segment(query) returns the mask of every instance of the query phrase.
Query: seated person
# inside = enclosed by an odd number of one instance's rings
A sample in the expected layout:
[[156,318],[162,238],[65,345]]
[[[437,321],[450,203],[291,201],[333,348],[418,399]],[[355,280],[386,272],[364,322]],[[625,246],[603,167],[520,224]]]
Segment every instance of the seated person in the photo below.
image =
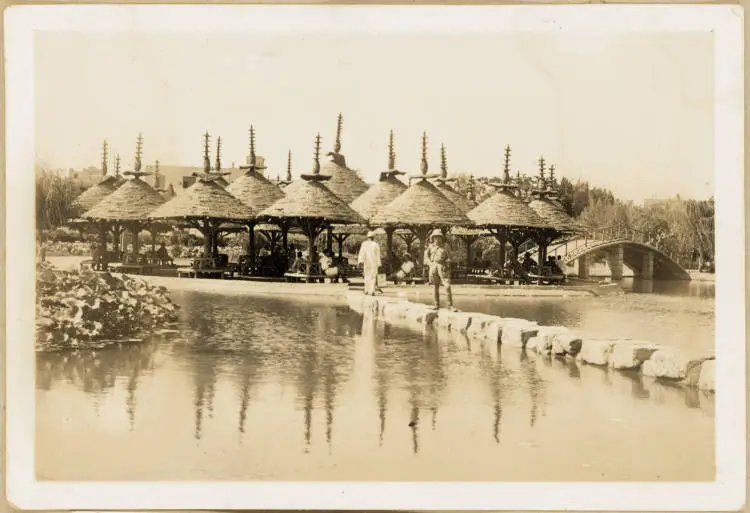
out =
[[156,258],[159,264],[164,265],[171,264],[172,260],[166,248],[164,243],[162,242],[156,252]]
[[327,249],[319,259],[321,270],[325,276],[333,279],[336,278],[340,278],[345,281],[346,281],[340,271],[340,267],[334,265],[333,259],[331,254]]
[[415,264],[411,256],[408,253],[404,255],[400,268],[391,276],[391,280],[396,284],[407,279],[412,277],[415,269]]
[[522,264],[523,269],[527,272],[531,271],[538,264],[531,258],[531,254],[527,252],[526,254],[525,252],[524,258]]

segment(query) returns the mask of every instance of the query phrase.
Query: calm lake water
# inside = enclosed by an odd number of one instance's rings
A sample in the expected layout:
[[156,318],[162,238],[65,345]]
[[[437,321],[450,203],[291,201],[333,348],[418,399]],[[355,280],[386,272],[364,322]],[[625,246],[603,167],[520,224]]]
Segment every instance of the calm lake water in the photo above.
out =
[[[180,333],[159,335],[144,343],[92,352],[43,354],[37,356],[36,468],[39,480],[497,480],[712,480],[714,476],[714,396],[641,381],[635,376],[523,355],[509,348],[495,358],[460,339],[388,326],[353,312],[346,305],[174,291],[173,298],[182,307]],[[712,354],[714,321],[713,284],[695,282],[681,286],[657,285],[657,293],[594,298],[527,298],[459,299],[456,304],[462,309],[500,314],[680,346],[693,354]]]

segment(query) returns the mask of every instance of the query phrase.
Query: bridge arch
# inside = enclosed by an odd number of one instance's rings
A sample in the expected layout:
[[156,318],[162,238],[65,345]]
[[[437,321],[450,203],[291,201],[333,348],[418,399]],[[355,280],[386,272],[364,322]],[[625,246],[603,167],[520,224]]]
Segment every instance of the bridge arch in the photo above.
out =
[[[659,249],[644,243],[630,240],[614,240],[612,241],[599,241],[580,251],[563,257],[566,263],[593,254],[605,251],[609,254],[610,264],[612,268],[612,261],[621,258],[621,263],[632,269],[635,276],[646,279],[669,280],[690,280],[691,278],[688,272],[670,257]],[[622,249],[621,255],[618,251],[612,251]]]

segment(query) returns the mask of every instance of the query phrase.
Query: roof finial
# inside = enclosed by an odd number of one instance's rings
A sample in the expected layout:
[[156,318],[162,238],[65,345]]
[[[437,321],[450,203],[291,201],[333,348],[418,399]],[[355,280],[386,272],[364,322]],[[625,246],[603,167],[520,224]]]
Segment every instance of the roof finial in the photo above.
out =
[[555,165],[551,164],[549,168],[549,178],[548,183],[551,187],[555,187],[556,185],[555,170]]
[[343,124],[343,116],[339,112],[337,122],[337,129],[335,142],[334,147],[334,153],[339,155],[341,148],[341,139]]
[[138,134],[136,149],[135,163],[134,168],[135,172],[140,172],[141,168],[141,163],[142,149],[143,139],[141,133]]
[[390,130],[389,134],[388,157],[388,171],[395,171],[395,159],[396,157],[394,147],[394,134],[393,130]]
[[115,164],[115,174],[118,178],[120,175],[120,162],[121,160],[119,155],[120,154],[116,155]]
[[539,178],[540,186],[544,187],[545,181],[545,160],[543,156],[539,158]]
[[159,175],[159,160],[156,160],[155,163],[155,168],[154,175],[157,176]]
[[421,167],[421,171],[422,175],[426,175],[428,170],[427,153],[427,137],[426,132],[423,132],[422,141],[422,150]]
[[250,154],[249,153],[250,160],[248,164],[253,169],[256,165],[256,158],[254,146],[255,146],[255,133],[253,125],[251,125],[249,130],[249,134]]
[[291,183],[292,179],[292,155],[291,148],[288,152],[288,159],[287,166],[286,181]]
[[209,140],[210,136],[207,130],[203,137],[204,139],[204,173],[209,174],[211,170],[211,167],[209,155]]
[[320,171],[320,164],[319,159],[320,153],[321,137],[319,133],[316,135],[315,146],[314,160],[313,173],[315,175],[319,175]]
[[507,145],[505,149],[504,170],[504,183],[510,183],[511,180],[510,175],[510,166],[511,146]]
[[476,185],[474,177],[472,173],[469,178],[469,199],[473,201],[477,200],[476,199]]
[[221,171],[221,159],[220,155],[221,149],[221,138],[220,135],[217,139],[217,149],[216,160],[215,171],[217,172]]
[[441,178],[443,179],[447,179],[447,163],[446,148],[444,144],[441,144]]
[[103,176],[107,175],[108,159],[108,144],[106,140],[104,140],[102,148],[102,174]]

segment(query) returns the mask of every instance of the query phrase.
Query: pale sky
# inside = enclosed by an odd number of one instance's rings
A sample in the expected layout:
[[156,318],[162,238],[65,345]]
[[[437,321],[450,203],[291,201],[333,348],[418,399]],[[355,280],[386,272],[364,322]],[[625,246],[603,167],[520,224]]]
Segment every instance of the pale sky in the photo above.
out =
[[222,165],[245,161],[250,123],[257,129],[256,153],[265,157],[269,175],[285,174],[287,151],[292,149],[294,177],[311,170],[314,135],[321,132],[324,153],[333,149],[337,113],[344,113],[343,152],[350,168],[360,169],[370,183],[386,168],[388,129],[395,130],[397,167],[411,174],[419,170],[419,146],[422,130],[428,133],[430,170],[439,170],[439,144],[447,144],[449,172],[489,176],[502,175],[503,148],[509,143],[513,147],[512,170],[535,175],[539,156],[556,165],[557,175],[610,188],[622,199],[680,196],[706,198],[714,193],[713,44],[710,34],[647,34],[611,35],[529,34],[442,34],[411,36],[395,34],[311,34],[304,36],[253,34],[38,33],[36,37],[36,158],[52,168],[99,166],[103,139],[122,157],[123,169],[131,169],[137,133],[144,136],[144,165],[158,161],[172,165],[202,165],[202,133],[211,133],[213,162],[216,136],[222,136]]

